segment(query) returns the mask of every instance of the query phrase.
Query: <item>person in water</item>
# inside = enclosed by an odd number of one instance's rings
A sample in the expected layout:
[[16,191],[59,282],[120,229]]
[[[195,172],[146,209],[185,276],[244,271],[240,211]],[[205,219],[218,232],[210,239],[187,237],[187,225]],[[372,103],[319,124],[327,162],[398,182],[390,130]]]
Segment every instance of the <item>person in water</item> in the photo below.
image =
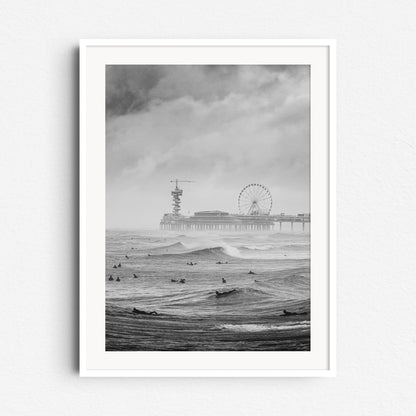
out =
[[135,278],[137,278],[139,277],[135,274],[133,274],[134,279]]
[[113,275],[110,275],[109,280],[109,281],[113,281],[114,280],[112,276]]
[[116,281],[119,282],[120,282],[120,277],[117,277]]
[[229,295],[237,291],[236,289],[233,289],[228,291],[222,292],[216,291],[216,297],[220,297]]
[[134,307],[132,312],[135,314],[148,315],[157,315],[159,314],[155,311],[148,312],[146,311],[139,310],[135,308]]
[[226,279],[224,278],[222,278],[222,283],[226,283]]
[[253,275],[257,273],[254,273],[254,272],[250,270],[250,271],[247,273]]

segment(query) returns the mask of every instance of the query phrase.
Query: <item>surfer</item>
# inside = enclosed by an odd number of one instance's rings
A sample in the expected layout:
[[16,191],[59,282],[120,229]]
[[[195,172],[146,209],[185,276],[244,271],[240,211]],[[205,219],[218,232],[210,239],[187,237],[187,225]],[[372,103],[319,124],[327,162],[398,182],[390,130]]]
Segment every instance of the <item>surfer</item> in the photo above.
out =
[[135,278],[137,278],[139,277],[135,274],[133,274],[134,279]]
[[176,282],[177,284],[178,280],[176,279],[171,279],[171,282]]
[[130,259],[129,258],[126,254],[125,257],[126,259]]
[[216,297],[220,297],[229,295],[237,291],[235,290],[237,289],[233,289],[231,290],[222,292],[216,291]]
[[121,268],[121,263],[119,263],[118,266],[118,268]]
[[250,270],[248,273],[248,274],[253,275],[257,274],[256,273]]
[[117,268],[117,266],[115,265],[113,265],[113,268]]
[[186,279],[185,278],[181,278],[179,281],[179,283],[186,283]]
[[148,315],[157,315],[159,314],[155,311],[147,312],[148,311],[139,310],[135,308],[134,307],[132,312],[135,314]]
[[291,312],[286,311],[288,310],[283,310],[283,316],[290,316],[294,314]]
[[222,278],[222,283],[226,283],[226,279],[224,278]]
[[118,276],[116,280],[118,282],[120,282],[120,278]]
[[112,276],[113,275],[110,275],[109,280],[109,281],[113,281],[114,280]]

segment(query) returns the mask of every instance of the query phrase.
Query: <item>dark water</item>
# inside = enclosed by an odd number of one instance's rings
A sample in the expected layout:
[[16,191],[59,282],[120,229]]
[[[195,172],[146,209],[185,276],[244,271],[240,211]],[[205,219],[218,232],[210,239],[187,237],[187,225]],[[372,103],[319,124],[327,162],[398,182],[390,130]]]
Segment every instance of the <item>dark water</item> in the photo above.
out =
[[[276,233],[266,234],[182,234],[163,231],[141,231],[107,230],[106,249],[106,351],[170,350],[241,350],[274,350],[289,351],[310,349],[310,256],[309,235]],[[132,313],[133,308],[147,312],[155,311],[158,315],[140,315]],[[282,317],[283,309],[301,314]],[[231,293],[218,297],[215,291]],[[185,278],[185,283],[171,282]],[[107,280],[111,274],[114,281]],[[120,263],[122,267],[112,268]],[[256,274],[247,274],[251,270]]]

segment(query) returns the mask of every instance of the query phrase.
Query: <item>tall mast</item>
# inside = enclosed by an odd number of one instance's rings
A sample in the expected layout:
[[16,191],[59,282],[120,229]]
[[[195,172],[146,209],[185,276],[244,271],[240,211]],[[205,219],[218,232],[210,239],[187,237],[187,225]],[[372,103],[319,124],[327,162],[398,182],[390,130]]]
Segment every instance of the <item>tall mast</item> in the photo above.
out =
[[195,181],[185,180],[180,180],[176,179],[169,182],[174,183],[175,183],[175,187],[173,191],[171,193],[173,201],[172,205],[173,209],[172,212],[174,216],[179,216],[181,207],[180,208],[181,201],[181,197],[183,193],[183,190],[179,188],[178,183],[183,182],[191,183]]
[[176,184],[175,188],[171,193],[173,200],[172,207],[173,205],[173,214],[176,216],[178,216],[180,212],[180,204],[181,202],[180,197],[182,196],[183,192],[183,190],[178,187],[178,182],[176,179]]

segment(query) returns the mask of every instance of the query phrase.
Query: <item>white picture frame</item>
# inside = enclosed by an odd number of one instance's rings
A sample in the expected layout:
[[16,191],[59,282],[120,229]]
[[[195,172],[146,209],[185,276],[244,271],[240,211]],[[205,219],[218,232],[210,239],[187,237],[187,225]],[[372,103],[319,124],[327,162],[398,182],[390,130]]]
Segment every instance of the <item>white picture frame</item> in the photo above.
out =
[[[241,40],[195,39],[149,40],[84,39],[80,41],[80,250],[80,375],[84,377],[323,377],[334,376],[336,372],[336,198],[336,98],[335,41],[326,39],[308,40],[247,39]],[[105,315],[105,299],[103,282],[105,247],[105,87],[104,81],[105,64],[200,64],[311,64],[311,317],[311,350],[292,352],[155,352],[151,351],[125,352],[106,352],[104,343]]]

